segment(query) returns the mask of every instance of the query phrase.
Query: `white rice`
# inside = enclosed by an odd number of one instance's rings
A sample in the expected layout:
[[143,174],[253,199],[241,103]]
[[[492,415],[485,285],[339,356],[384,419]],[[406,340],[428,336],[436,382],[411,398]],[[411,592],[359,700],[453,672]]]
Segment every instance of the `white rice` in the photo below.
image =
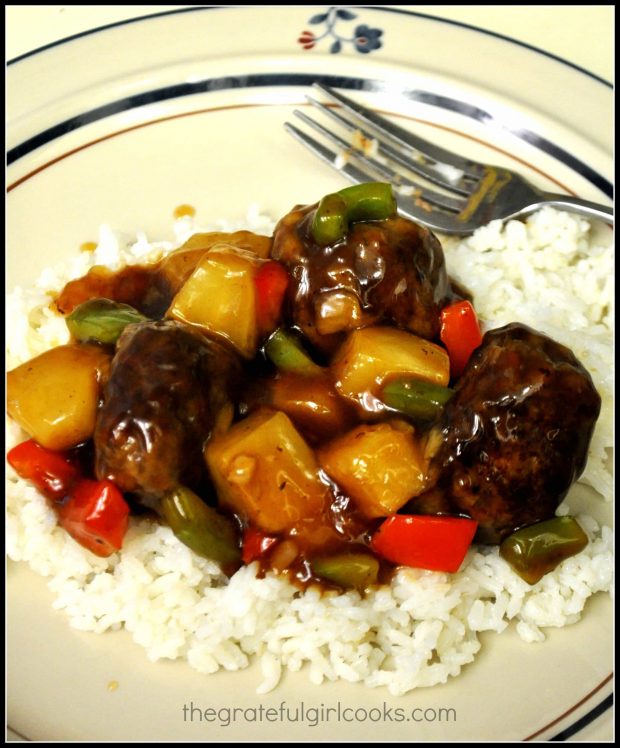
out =
[[[541,642],[545,637],[543,629],[576,623],[592,593],[610,591],[612,583],[612,532],[585,515],[578,518],[591,540],[587,548],[531,587],[514,574],[492,546],[472,549],[457,575],[402,568],[390,584],[361,597],[357,592],[321,594],[315,587],[302,592],[274,574],[258,579],[256,565],[245,566],[227,581],[214,563],[195,555],[166,528],[144,518],[133,519],[122,552],[104,560],[87,552],[58,527],[46,500],[7,467],[7,546],[10,559],[27,562],[36,573],[49,577],[56,608],[64,610],[75,629],[98,632],[125,627],[153,660],[183,658],[200,673],[242,669],[259,657],[264,678],[256,690],[262,694],[276,687],[285,667],[294,672],[305,666],[312,683],[339,679],[387,688],[394,695],[445,682],[473,660],[481,646],[478,631],[502,631],[512,624],[525,642]],[[612,253],[610,232],[596,236],[586,220],[545,208],[526,222],[492,223],[465,240],[442,238],[450,273],[473,292],[477,310],[487,328],[518,320],[545,332],[572,348],[592,374],[603,401],[603,410],[594,436],[587,470],[583,478],[607,500],[611,500],[612,399]],[[32,289],[17,289],[8,297],[8,369],[69,339],[64,320],[50,311],[48,291],[59,290],[69,279],[83,275],[93,264],[120,265],[155,259],[198,230],[248,228],[269,235],[273,222],[254,207],[243,221],[198,228],[189,217],[175,223],[177,243],[153,243],[140,234],[136,239],[101,228],[97,251],[79,254],[68,265],[45,271]],[[7,446],[24,439],[24,434],[9,421]]]

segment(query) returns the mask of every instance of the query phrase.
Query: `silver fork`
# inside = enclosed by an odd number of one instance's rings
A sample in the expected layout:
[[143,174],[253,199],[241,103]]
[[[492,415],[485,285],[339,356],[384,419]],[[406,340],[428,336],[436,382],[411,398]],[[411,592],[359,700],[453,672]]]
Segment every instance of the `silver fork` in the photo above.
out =
[[308,101],[353,136],[345,139],[299,110],[294,111],[295,115],[336,147],[337,151],[332,150],[291,123],[285,123],[285,128],[306,147],[353,182],[384,181],[393,184],[399,211],[402,215],[441,233],[467,235],[495,218],[505,220],[530,214],[545,204],[613,224],[613,210],[606,206],[570,196],[541,191],[518,174],[505,168],[472,161],[427,141],[398,126],[325,85],[316,82],[315,88],[338,106],[341,112],[308,96]]

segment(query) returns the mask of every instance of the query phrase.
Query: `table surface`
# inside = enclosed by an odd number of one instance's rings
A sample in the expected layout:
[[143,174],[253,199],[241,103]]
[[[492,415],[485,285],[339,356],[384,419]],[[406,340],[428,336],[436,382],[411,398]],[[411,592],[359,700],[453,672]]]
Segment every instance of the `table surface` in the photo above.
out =
[[[568,61],[611,83],[614,79],[614,5],[570,5],[565,6],[537,5],[484,6],[480,5],[416,5],[399,7],[472,25],[517,39]],[[6,57],[8,61],[56,41],[90,29],[146,15],[192,7],[184,5],[64,6],[7,5],[5,9]],[[578,740],[610,741],[613,733],[611,716],[609,711],[579,734]],[[8,741],[19,741],[20,737],[7,730]]]

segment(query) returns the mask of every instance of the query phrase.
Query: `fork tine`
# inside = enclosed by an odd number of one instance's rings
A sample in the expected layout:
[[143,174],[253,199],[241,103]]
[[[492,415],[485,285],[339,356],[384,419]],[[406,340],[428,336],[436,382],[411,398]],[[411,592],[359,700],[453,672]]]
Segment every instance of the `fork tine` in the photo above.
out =
[[[397,194],[398,211],[401,215],[439,232],[457,234],[467,233],[468,226],[451,214],[433,211],[424,201],[413,196],[405,198]],[[337,154],[292,124],[285,121],[284,126],[287,131],[316,156],[329,165],[335,168],[352,183],[356,184],[373,180],[372,175],[352,163],[346,163],[341,167],[336,166],[338,159]]]
[[319,90],[329,98],[338,103],[353,116],[361,119],[370,127],[391,139],[397,146],[414,149],[422,155],[439,164],[446,164],[462,171],[469,176],[478,179],[484,177],[485,170],[484,165],[464,158],[427,141],[396,125],[327,86],[318,82],[313,84],[315,88]]
[[341,153],[347,153],[373,172],[379,176],[381,180],[391,182],[396,188],[403,187],[412,188],[416,195],[423,200],[436,206],[457,213],[464,209],[466,202],[435,191],[427,188],[391,168],[387,164],[369,156],[359,150],[352,148],[350,144],[299,110],[294,110],[294,114],[306,124],[319,132],[328,140],[338,146]]
[[476,182],[465,176],[464,172],[448,164],[442,164],[437,168],[426,159],[421,158],[419,154],[414,158],[409,157],[410,149],[405,153],[403,148],[397,149],[384,140],[378,140],[368,131],[362,130],[359,122],[354,122],[348,119],[331,107],[320,102],[307,95],[308,102],[350,132],[359,131],[365,137],[377,140],[379,152],[427,180],[445,189],[468,197],[476,189]]
[[346,163],[341,168],[337,166],[338,158],[337,154],[301,130],[291,123],[285,122],[284,125],[285,129],[302,144],[327,164],[335,168],[345,176],[352,182],[356,184],[369,181],[373,181],[371,176],[351,163]]

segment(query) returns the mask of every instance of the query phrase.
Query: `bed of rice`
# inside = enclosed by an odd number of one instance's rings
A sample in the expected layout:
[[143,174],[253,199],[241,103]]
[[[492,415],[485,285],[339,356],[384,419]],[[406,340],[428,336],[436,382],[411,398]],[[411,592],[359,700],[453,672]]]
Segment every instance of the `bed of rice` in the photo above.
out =
[[[531,587],[516,576],[493,548],[472,549],[457,575],[402,568],[390,584],[361,597],[358,593],[324,594],[313,588],[301,592],[273,574],[258,580],[254,564],[241,569],[227,581],[215,564],[194,554],[167,529],[143,518],[133,520],[121,553],[102,560],[82,548],[56,525],[54,513],[35,490],[15,476],[9,466],[7,474],[7,541],[9,558],[29,563],[34,571],[49,578],[56,608],[64,610],[74,628],[98,632],[125,627],[152,659],[183,658],[201,673],[245,668],[258,657],[264,677],[256,689],[262,694],[276,687],[284,669],[298,670],[305,666],[313,684],[341,678],[371,687],[384,686],[394,695],[445,682],[474,659],[481,646],[478,631],[502,631],[512,623],[525,642],[543,641],[545,627],[567,625],[578,621],[590,595],[610,590],[612,582],[612,532],[587,516],[578,516],[591,541],[586,549]],[[586,220],[545,208],[526,222],[492,223],[466,240],[443,239],[449,273],[473,291],[477,310],[487,329],[519,319],[571,347],[591,373],[604,402],[583,481],[611,500],[613,261],[610,230],[595,233]],[[199,227],[187,216],[174,224],[178,243],[153,243],[144,236],[122,236],[102,226],[96,251],[80,253],[67,265],[45,271],[32,289],[17,289],[8,297],[8,369],[67,339],[66,324],[49,310],[49,294],[96,263],[113,267],[152,259],[176,246],[195,230],[250,228],[260,233],[271,233],[271,220],[253,207],[243,221]],[[7,423],[9,445],[25,437],[13,424]]]

